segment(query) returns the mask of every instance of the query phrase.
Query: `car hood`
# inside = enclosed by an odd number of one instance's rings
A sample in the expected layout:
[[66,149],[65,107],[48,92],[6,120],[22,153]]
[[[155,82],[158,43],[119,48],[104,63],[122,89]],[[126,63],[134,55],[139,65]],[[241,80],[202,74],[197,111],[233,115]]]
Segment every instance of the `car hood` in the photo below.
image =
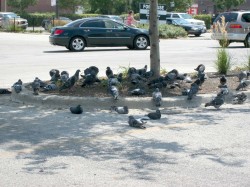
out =
[[202,25],[188,24],[180,24],[180,26],[183,26],[195,28],[201,28],[202,30],[203,26]]
[[199,23],[204,25],[204,21],[195,19],[185,19],[191,23],[192,23],[196,24]]

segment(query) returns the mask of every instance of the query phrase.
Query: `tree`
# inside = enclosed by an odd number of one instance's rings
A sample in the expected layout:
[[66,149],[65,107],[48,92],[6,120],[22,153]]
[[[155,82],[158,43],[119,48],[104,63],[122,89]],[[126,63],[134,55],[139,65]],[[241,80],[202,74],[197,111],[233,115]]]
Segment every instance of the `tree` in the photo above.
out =
[[246,0],[212,0],[215,4],[215,5],[218,10],[227,11],[231,9],[232,7],[236,7],[246,2]]
[[[194,2],[194,0],[159,0],[159,3],[162,4],[166,4],[167,8],[167,11],[175,11],[186,12],[186,11]],[[173,7],[170,5],[174,5]]]
[[7,3],[7,5],[13,8],[15,12],[20,13],[25,13],[25,9],[28,8],[28,7],[36,4],[38,0],[8,0]]
[[76,7],[79,6],[83,6],[83,7],[87,6],[87,1],[85,0],[57,0],[58,4],[59,7],[64,9],[68,9],[72,11],[72,13],[75,13]]
[[125,11],[125,10],[127,6],[127,0],[113,0],[111,1],[107,0],[89,0],[88,2],[91,8],[90,12],[101,14],[120,14]]
[[158,4],[158,0],[150,0],[150,7],[149,18],[150,16],[149,22],[149,26],[150,44],[150,68],[154,73],[154,77],[159,77],[160,75],[160,60],[159,39],[158,20],[157,16],[158,16],[157,10]]

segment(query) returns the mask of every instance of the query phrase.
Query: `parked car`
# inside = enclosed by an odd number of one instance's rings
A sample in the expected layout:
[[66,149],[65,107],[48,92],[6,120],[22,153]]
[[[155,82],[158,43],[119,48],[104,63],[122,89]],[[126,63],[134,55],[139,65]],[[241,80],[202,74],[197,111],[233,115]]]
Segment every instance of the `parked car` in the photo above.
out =
[[201,25],[190,24],[189,22],[184,19],[180,18],[167,18],[167,24],[171,24],[173,25],[182,27],[188,34],[191,34],[197,36],[197,37],[201,35],[201,34],[206,32],[206,27],[205,27]]
[[[226,12],[219,14],[216,18],[213,23],[213,32],[211,36],[212,39],[218,40],[220,45],[224,47],[227,47],[230,43],[235,42],[242,42],[246,48],[250,48],[250,11],[234,11],[230,12]],[[226,26],[225,28],[226,34],[221,33],[216,27],[216,23],[222,23],[222,17],[224,17],[225,22]]]
[[169,18],[181,18],[186,20],[187,21],[191,24],[201,25],[205,27],[206,27],[205,24],[206,23],[202,20],[194,19],[190,14],[184,13],[172,12],[168,12],[166,15],[167,20]]
[[99,17],[105,18],[109,18],[117,21],[123,23],[123,20],[120,16],[116,15],[100,15]]
[[28,22],[27,20],[22,18],[16,14],[12,12],[0,12],[0,27],[3,28],[7,28],[14,24],[18,27],[23,28],[21,29],[26,29],[28,26]]
[[55,27],[51,29],[51,34],[49,38],[50,43],[53,45],[65,46],[68,49],[72,51],[82,51],[86,47],[105,47],[126,46],[130,49],[137,49],[141,50],[145,49],[150,45],[149,34],[148,30],[130,27],[122,23],[112,20],[113,19],[94,17],[96,18],[87,18],[79,19],[69,23],[64,26]]
[[50,27],[52,27],[57,24],[64,25],[72,21],[72,20],[66,17],[59,17],[58,19],[56,18],[48,19],[44,19],[41,24],[41,25],[45,30],[49,30]]

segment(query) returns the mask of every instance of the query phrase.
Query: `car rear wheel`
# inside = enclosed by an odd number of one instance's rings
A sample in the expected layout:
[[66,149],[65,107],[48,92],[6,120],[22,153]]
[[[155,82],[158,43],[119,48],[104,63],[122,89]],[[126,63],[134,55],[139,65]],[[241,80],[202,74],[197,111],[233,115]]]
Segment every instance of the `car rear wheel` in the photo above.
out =
[[71,51],[83,51],[86,45],[85,44],[85,40],[81,37],[76,37],[72,38],[70,42],[69,47]]
[[127,48],[131,50],[134,49],[134,46],[127,46]]
[[249,48],[250,46],[250,35],[247,35],[247,36],[244,42],[244,46],[247,48]]
[[230,43],[230,41],[224,40],[219,40],[219,43],[221,47],[228,47]]
[[134,41],[134,48],[137,49],[142,50],[147,48],[149,44],[148,38],[146,36],[140,35],[136,37]]

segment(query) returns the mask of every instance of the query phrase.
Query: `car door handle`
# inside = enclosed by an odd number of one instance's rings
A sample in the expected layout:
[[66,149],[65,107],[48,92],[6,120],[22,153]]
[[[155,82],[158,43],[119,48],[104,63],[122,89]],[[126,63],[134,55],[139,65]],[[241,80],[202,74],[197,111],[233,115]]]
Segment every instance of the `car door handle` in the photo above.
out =
[[91,30],[87,29],[84,29],[85,32],[89,32]]
[[112,30],[107,30],[107,32],[112,32]]

